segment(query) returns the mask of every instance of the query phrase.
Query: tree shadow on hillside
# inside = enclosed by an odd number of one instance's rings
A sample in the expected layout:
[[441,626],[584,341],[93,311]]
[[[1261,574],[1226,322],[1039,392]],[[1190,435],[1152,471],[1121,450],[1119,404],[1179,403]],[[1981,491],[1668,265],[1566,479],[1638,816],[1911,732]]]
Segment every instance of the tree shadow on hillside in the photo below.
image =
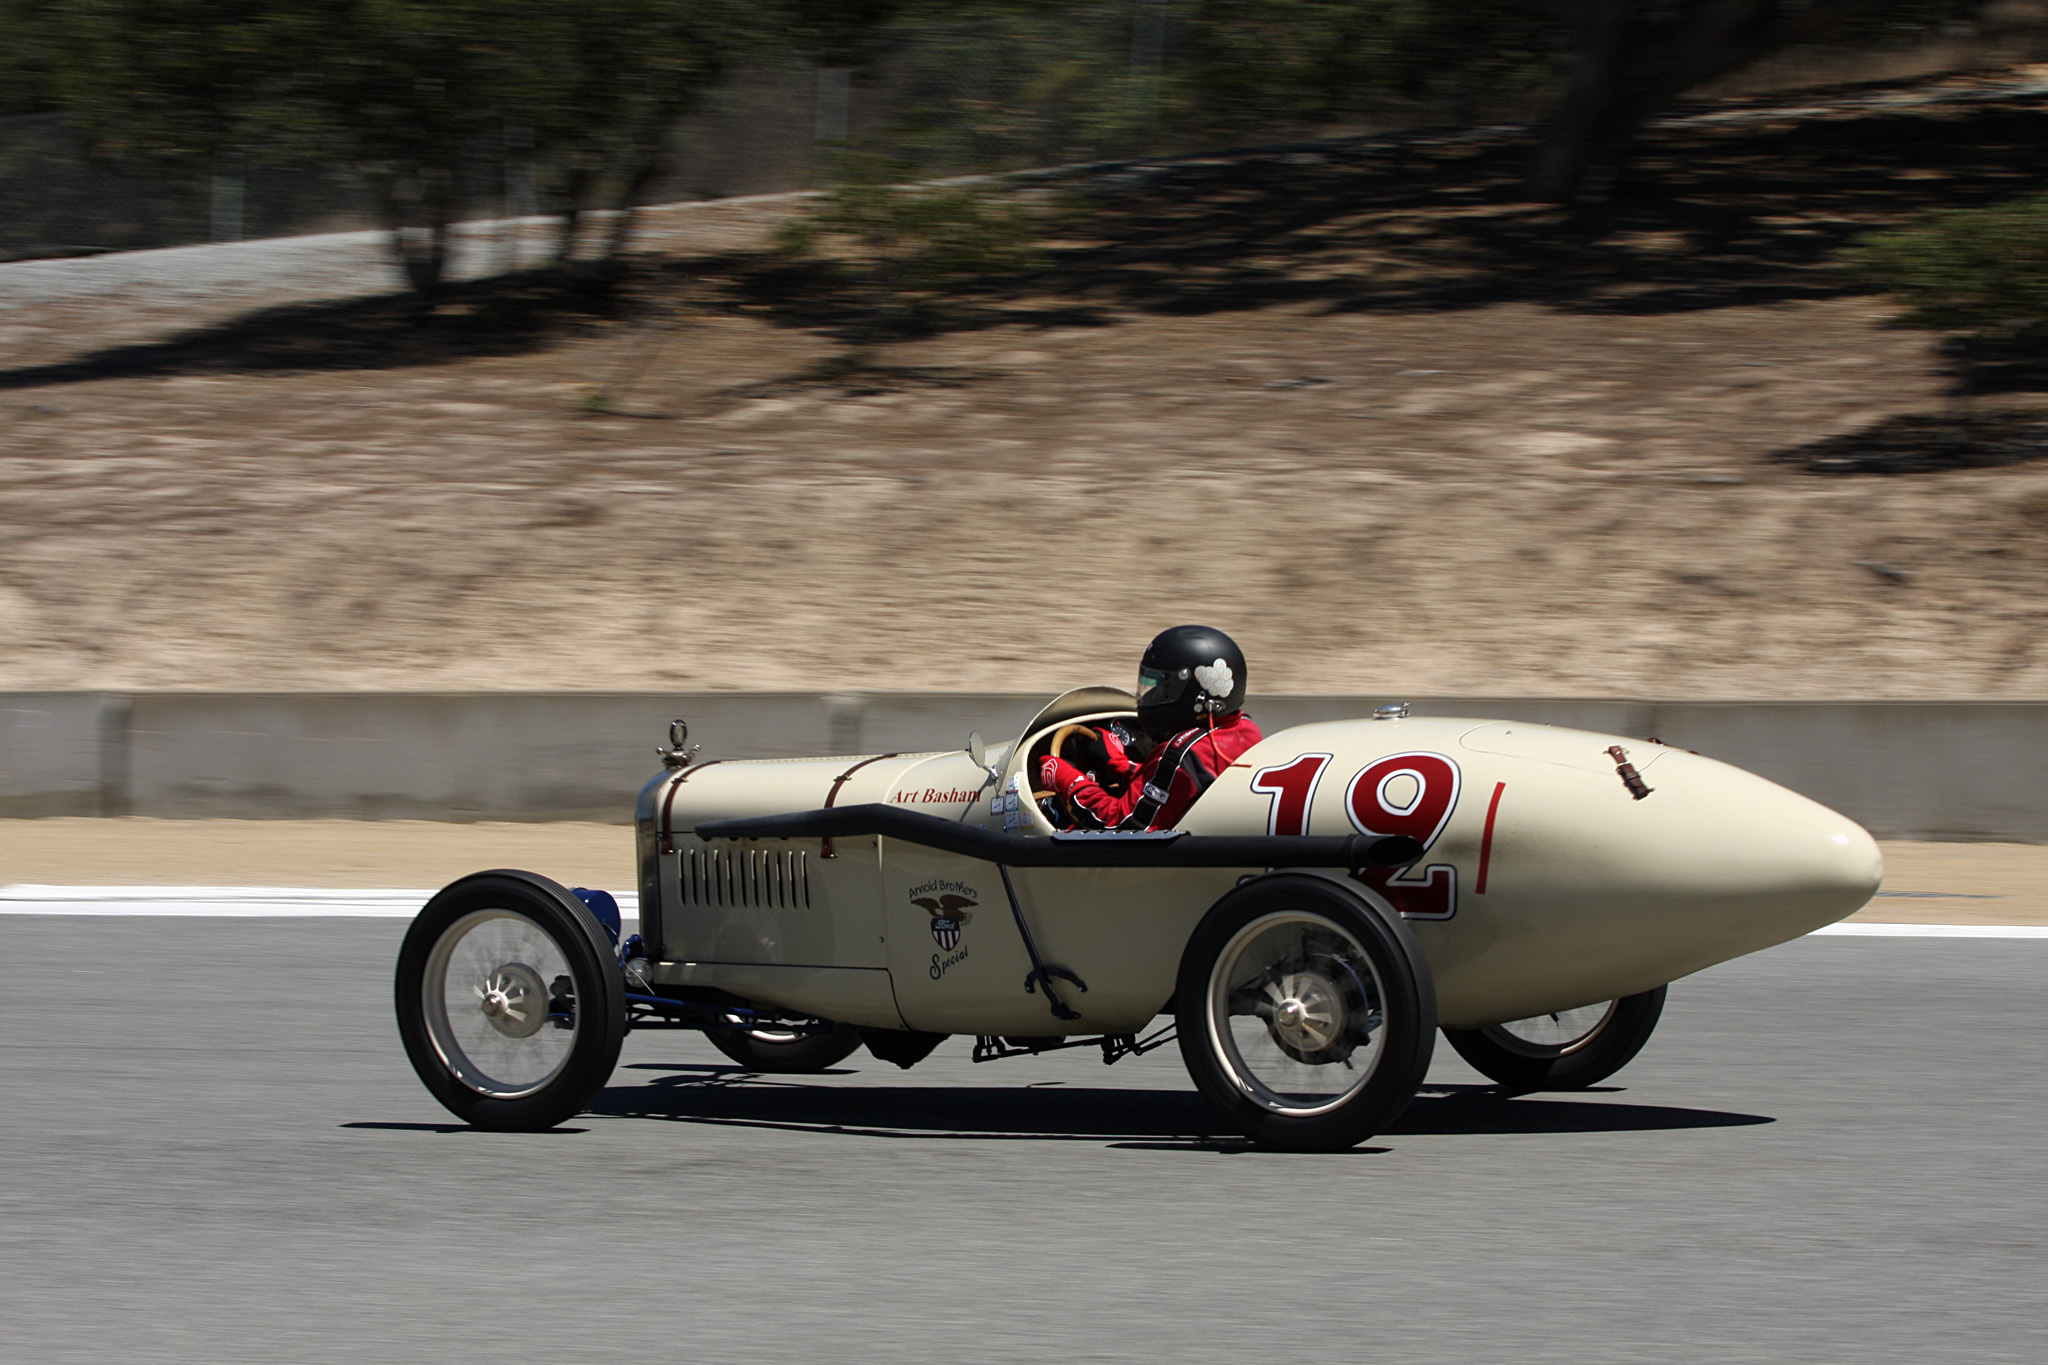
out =
[[2005,413],[1976,416],[1960,412],[1893,416],[1855,431],[1775,452],[1768,460],[1806,473],[1829,476],[1926,474],[2015,465],[2048,458],[2048,423],[2038,414]]
[[2048,333],[2030,331],[2004,336],[1957,336],[1945,340],[1942,350],[1953,402],[1938,412],[1891,415],[1859,429],[1780,450],[1767,457],[1769,462],[1820,476],[1894,476],[2010,466],[2048,460],[2048,414],[2037,408],[2001,409],[1981,400],[2008,400],[2015,395],[2048,393]]
[[[1654,130],[1628,180],[1608,202],[1575,211],[1523,201],[1522,177],[1532,146],[1525,140],[1350,145],[1160,163],[1082,182],[1095,206],[1068,225],[1049,269],[961,293],[924,321],[925,330],[1038,322],[1036,311],[1054,306],[1096,314],[1125,310],[1195,316],[1284,305],[1321,305],[1329,311],[1433,312],[1515,301],[1624,316],[1834,297],[1863,289],[1831,264],[1857,235],[1935,209],[1990,203],[2034,188],[2048,171],[2048,111],[2032,100],[1752,124],[1690,125]],[[760,259],[730,277],[730,305],[756,310],[791,326],[843,330],[860,322],[858,297],[824,273]]]
[[555,271],[533,271],[444,286],[431,308],[409,293],[267,307],[157,341],[110,347],[71,360],[0,371],[0,391],[107,379],[171,375],[292,372],[405,368],[524,353],[551,346],[632,309],[629,297],[611,282],[583,279]]

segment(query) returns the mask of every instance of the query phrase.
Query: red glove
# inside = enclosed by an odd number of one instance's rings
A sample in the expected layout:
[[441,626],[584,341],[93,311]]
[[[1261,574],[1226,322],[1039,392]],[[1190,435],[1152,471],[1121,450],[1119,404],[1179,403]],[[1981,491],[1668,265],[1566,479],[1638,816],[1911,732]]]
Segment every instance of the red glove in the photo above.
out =
[[1113,730],[1104,727],[1099,732],[1102,747],[1104,751],[1107,765],[1120,779],[1128,779],[1140,765],[1129,758],[1122,743]]
[[1040,761],[1040,790],[1050,790],[1061,796],[1070,795],[1073,788],[1087,776],[1072,764],[1060,758],[1049,756]]

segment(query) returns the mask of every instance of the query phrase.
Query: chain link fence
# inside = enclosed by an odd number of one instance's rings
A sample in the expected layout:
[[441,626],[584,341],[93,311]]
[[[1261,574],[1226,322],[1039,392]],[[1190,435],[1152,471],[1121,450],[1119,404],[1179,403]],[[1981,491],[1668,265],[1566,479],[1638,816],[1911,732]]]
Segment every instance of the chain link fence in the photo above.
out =
[[88,138],[56,113],[0,118],[0,259],[69,255],[312,232],[368,225],[370,203],[363,183],[344,169],[284,170],[236,165],[213,168],[94,154]]
[[[57,113],[0,118],[0,260],[16,260],[377,227],[376,205],[368,186],[348,168],[282,169],[255,161],[217,166],[95,154],[89,138]],[[844,69],[800,69],[746,72],[712,93],[701,110],[677,125],[667,168],[642,196],[647,203],[779,192],[807,187],[824,175],[831,150],[885,120],[874,86]],[[480,148],[471,161],[461,218],[527,217],[550,209],[515,129],[507,129],[504,149]]]

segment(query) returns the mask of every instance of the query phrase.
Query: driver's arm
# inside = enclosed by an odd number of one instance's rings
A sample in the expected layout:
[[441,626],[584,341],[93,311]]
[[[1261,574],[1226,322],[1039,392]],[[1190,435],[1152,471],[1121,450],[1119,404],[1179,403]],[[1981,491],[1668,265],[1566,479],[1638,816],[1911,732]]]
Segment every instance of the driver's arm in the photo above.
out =
[[1122,796],[1110,794],[1092,773],[1083,771],[1064,759],[1049,756],[1041,762],[1040,785],[1068,798],[1107,828],[1115,828],[1130,816],[1139,802],[1149,764],[1142,767],[1131,760],[1115,736],[1106,729],[1101,733],[1106,764],[1125,782],[1126,790]]
[[1059,760],[1048,760],[1044,773],[1045,783],[1103,822],[1106,828],[1117,829],[1143,812],[1149,814],[1143,829],[1173,829],[1183,815],[1235,758],[1259,742],[1262,734],[1250,718],[1236,712],[1220,727],[1187,731],[1158,746],[1137,770],[1122,797],[1111,796],[1093,777]]
[[1043,786],[1069,799],[1076,805],[1085,810],[1106,828],[1114,828],[1130,815],[1137,802],[1140,784],[1134,782],[1123,797],[1112,796],[1092,774],[1081,771],[1063,759],[1047,758],[1040,768]]

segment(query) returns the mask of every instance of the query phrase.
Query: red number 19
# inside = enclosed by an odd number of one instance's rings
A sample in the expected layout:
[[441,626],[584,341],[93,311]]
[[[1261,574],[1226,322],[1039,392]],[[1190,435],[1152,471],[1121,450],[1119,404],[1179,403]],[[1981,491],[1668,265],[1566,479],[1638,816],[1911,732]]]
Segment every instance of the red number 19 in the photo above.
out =
[[1326,753],[1308,753],[1283,764],[1264,768],[1254,773],[1250,784],[1253,791],[1273,795],[1269,811],[1269,834],[1294,836],[1305,833],[1307,816],[1320,776],[1333,756]]
[[[1354,775],[1345,791],[1345,808],[1351,824],[1363,834],[1379,836],[1403,835],[1417,839],[1427,850],[1442,833],[1457,805],[1462,777],[1456,762],[1440,754],[1417,752],[1381,758]],[[1311,752],[1255,771],[1250,784],[1252,791],[1270,795],[1268,833],[1276,835],[1303,835],[1318,783],[1333,755]],[[1382,893],[1405,917],[1447,920],[1457,912],[1457,876],[1454,864],[1431,864],[1400,876],[1401,869],[1370,869],[1361,874],[1366,883]]]

